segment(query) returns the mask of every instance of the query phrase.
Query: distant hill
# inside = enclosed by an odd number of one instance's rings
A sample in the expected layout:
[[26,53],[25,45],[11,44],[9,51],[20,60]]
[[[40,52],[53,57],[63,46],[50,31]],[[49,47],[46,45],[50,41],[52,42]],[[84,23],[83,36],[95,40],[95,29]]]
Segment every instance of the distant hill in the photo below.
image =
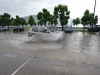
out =
[[[32,15],[36,23],[38,22],[37,15]],[[71,21],[73,19],[69,19],[69,21],[67,25],[70,26],[72,24]],[[28,23],[29,16],[25,16],[27,17],[23,17]],[[58,19],[58,22],[57,27],[61,27],[60,21]]]
[[[32,15],[36,23],[37,21],[38,23],[37,15]],[[27,17],[23,17],[28,23],[29,16],[25,16]]]

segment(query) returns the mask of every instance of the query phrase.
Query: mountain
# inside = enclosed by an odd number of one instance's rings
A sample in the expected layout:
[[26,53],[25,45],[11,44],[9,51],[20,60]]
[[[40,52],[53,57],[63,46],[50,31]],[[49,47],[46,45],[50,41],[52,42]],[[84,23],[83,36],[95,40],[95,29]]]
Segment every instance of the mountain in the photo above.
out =
[[[38,23],[37,15],[32,15],[36,23],[37,21]],[[26,21],[27,22],[28,22],[29,16],[25,16],[27,17],[23,17]]]
[[[32,15],[36,23],[38,22],[37,15]],[[69,21],[67,25],[70,26],[72,25],[72,19],[71,18],[67,21]],[[29,16],[25,16],[27,17],[23,17],[26,21],[27,22],[28,22]],[[58,22],[57,27],[61,27],[60,21],[58,19]]]

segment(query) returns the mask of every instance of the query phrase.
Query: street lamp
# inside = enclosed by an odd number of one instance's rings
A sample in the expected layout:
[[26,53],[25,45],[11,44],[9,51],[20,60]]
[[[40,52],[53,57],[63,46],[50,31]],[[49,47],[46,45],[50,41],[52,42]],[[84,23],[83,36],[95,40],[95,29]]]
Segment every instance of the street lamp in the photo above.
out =
[[96,0],[95,0],[94,9],[94,15],[95,17],[95,12],[96,4]]
[[96,4],[96,0],[95,0],[94,9],[94,15],[93,16],[95,20],[95,12]]

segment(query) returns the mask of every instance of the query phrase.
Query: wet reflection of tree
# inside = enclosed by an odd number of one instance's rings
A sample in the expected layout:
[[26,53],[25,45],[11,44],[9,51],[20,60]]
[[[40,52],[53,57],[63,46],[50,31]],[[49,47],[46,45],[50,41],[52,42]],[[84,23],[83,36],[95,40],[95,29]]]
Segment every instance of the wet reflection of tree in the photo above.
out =
[[90,43],[89,41],[90,47],[89,45],[90,52],[89,53],[94,55],[98,55],[96,54],[100,53],[99,51],[100,49],[100,36],[94,35],[92,35],[90,39]]
[[74,32],[71,34],[66,34],[66,49],[70,51],[80,52],[80,42],[83,36],[82,32]]
[[91,34],[85,33],[87,34],[84,34],[80,42],[80,48],[81,52],[89,54],[95,54],[99,53],[100,45],[100,36],[94,35],[95,34]]
[[89,48],[90,43],[89,45],[90,40],[90,36],[91,35],[87,34],[87,32],[83,33],[82,32],[83,36],[82,39],[81,37],[80,46],[80,52],[85,53],[87,52],[85,51],[89,51],[88,46]]

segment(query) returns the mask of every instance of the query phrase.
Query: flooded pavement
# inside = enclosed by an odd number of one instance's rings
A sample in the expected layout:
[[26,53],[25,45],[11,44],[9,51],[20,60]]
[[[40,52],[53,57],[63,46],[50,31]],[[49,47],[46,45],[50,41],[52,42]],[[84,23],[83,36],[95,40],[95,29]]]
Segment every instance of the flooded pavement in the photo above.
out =
[[[80,65],[88,69],[86,70],[89,71],[97,72],[92,75],[96,74],[99,75],[100,67],[100,34],[96,33],[94,34],[92,34],[85,32],[86,33],[82,32],[77,31],[79,32],[67,33],[60,32],[62,31],[59,32],[63,33],[63,37],[60,38],[56,40],[50,41],[50,39],[47,40],[41,39],[40,40],[38,36],[33,37],[29,37],[27,36],[27,32],[16,33],[8,32],[0,32],[0,43],[2,43],[7,45],[7,44],[10,46],[5,46],[5,47],[9,47],[9,52],[10,51],[11,51],[16,54],[28,55],[29,56],[33,57],[46,59],[51,60],[58,61],[62,63],[67,63],[65,64],[74,65],[74,68],[79,69],[80,69],[80,72],[78,70],[77,73],[76,73],[73,68],[72,70],[71,66],[69,68],[69,70],[73,72],[73,74],[74,75],[85,75],[80,73],[82,70],[81,71]],[[0,51],[3,47],[4,46],[1,44],[2,46],[0,46]],[[86,75],[88,75],[92,73],[93,72],[85,74]],[[10,48],[11,47],[15,47],[13,48]],[[16,48],[18,49],[13,49]],[[85,68],[84,71],[85,73]],[[6,49],[5,50],[6,52]],[[75,74],[74,73],[75,72]],[[79,74],[78,73],[79,72]]]

